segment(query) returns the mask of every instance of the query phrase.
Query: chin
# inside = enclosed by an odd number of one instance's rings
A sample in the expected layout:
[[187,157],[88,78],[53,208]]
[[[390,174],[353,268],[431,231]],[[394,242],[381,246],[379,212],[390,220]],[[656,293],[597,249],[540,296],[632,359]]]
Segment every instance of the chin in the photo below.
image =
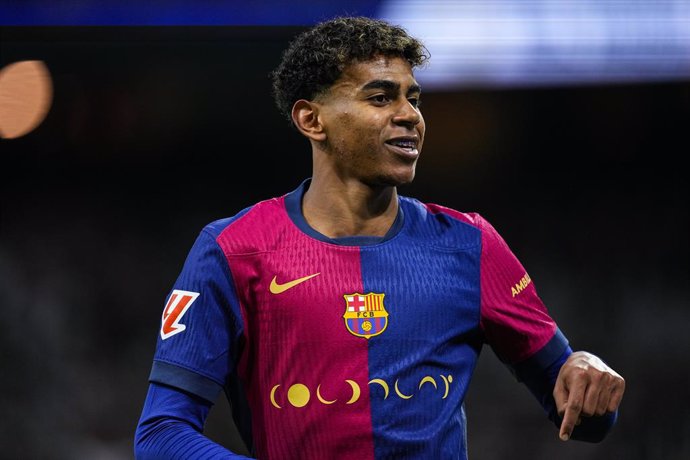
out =
[[413,174],[396,176],[389,177],[383,178],[382,182],[384,185],[397,187],[407,185],[413,182],[414,178],[414,172]]
[[366,179],[363,181],[371,186],[396,187],[409,184],[415,179],[415,167],[414,166],[407,165],[407,167],[394,169],[390,169],[387,171],[382,171],[369,177],[367,181]]
[[415,170],[414,166],[411,170],[407,170],[404,174],[401,174],[396,177],[396,186],[400,186],[405,185],[412,183],[415,177]]

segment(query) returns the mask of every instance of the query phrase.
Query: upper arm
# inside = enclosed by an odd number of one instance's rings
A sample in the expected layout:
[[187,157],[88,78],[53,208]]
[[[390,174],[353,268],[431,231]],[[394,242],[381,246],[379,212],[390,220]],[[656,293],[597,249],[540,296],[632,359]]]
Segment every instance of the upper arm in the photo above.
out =
[[[480,322],[486,342],[490,345],[500,359],[507,364],[514,364],[526,360],[544,348],[555,336],[558,328],[538,295],[533,281],[523,266],[503,239],[485,219],[478,218],[477,223],[482,231],[481,271],[480,275],[481,291],[481,318]],[[567,344],[565,340],[560,349],[553,352],[558,357]]]
[[150,381],[176,387],[213,402],[222,391],[234,369],[239,355],[239,341],[242,331],[242,323],[237,297],[226,257],[212,235],[202,232],[197,239],[187,257],[182,270],[167,299],[163,311]]

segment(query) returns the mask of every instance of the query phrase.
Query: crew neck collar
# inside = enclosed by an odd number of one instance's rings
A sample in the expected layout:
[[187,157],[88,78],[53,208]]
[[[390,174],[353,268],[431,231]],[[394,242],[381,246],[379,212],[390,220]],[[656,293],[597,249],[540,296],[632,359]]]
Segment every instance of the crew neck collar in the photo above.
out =
[[315,239],[329,243],[346,246],[365,246],[379,244],[387,241],[397,235],[402,228],[404,221],[404,215],[402,207],[399,200],[398,212],[394,221],[387,233],[383,237],[375,236],[350,236],[335,238],[331,238],[321,233],[314,229],[307,223],[302,211],[302,199],[310,184],[312,178],[307,178],[293,191],[285,195],[285,204],[289,217],[293,222],[301,231]]

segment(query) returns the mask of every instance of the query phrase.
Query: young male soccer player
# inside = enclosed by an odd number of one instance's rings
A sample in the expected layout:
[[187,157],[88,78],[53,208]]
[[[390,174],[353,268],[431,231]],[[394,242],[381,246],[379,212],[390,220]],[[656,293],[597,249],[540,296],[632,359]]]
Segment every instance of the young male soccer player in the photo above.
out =
[[597,357],[586,352],[573,352],[536,293],[533,281],[493,227],[483,217],[397,195],[397,186],[412,182],[425,135],[425,124],[419,108],[420,90],[412,71],[428,58],[424,46],[401,29],[377,20],[353,17],[325,21],[295,38],[273,75],[276,103],[312,146],[313,172],[295,191],[253,205],[232,217],[208,224],[200,233],[166,301],[146,399],[135,437],[137,458],[239,458],[201,434],[208,411],[222,391],[230,398],[237,427],[251,452],[260,459],[467,459],[466,427],[463,402],[482,344],[487,343],[530,389],[559,429],[561,439],[601,440],[614,424],[625,381]]

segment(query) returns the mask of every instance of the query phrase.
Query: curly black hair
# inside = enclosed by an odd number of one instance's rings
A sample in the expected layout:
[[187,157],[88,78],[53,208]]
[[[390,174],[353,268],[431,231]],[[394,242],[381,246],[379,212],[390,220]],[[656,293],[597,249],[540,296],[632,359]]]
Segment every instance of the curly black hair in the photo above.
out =
[[357,61],[367,61],[377,56],[400,57],[407,60],[412,67],[419,67],[429,59],[430,53],[419,40],[412,37],[402,28],[383,21],[365,17],[339,17],[320,23],[297,36],[283,53],[281,62],[272,73],[274,99],[280,111],[291,122],[291,112],[294,102],[300,99],[312,100],[337,80],[346,66]]

